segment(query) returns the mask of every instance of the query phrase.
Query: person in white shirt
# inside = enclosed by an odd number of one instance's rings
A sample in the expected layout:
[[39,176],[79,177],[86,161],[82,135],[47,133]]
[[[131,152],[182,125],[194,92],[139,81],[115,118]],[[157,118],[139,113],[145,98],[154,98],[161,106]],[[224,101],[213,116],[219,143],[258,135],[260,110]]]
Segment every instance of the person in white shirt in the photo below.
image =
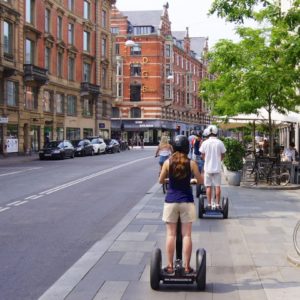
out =
[[206,191],[208,203],[208,208],[211,209],[211,200],[212,194],[211,187],[214,186],[216,195],[216,208],[219,208],[220,204],[221,187],[221,162],[224,158],[225,153],[226,149],[222,141],[217,138],[218,128],[214,125],[210,125],[206,130],[208,134],[208,138],[201,144],[200,151],[202,155],[203,160],[205,161],[204,166],[204,184],[206,187]]
[[289,146],[289,148],[285,149],[283,153],[284,161],[295,161],[296,152],[295,149],[295,145],[292,141]]

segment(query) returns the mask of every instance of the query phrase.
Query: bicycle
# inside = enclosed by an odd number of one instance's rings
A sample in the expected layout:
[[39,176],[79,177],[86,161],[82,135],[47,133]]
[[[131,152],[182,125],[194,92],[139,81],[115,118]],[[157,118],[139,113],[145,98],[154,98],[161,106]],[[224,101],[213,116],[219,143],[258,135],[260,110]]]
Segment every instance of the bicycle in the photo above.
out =
[[285,169],[281,166],[277,164],[276,163],[275,161],[268,158],[263,158],[255,157],[255,160],[254,165],[250,173],[250,175],[254,174],[255,182],[254,180],[254,185],[257,185],[259,181],[263,181],[264,180],[271,185],[279,185],[284,186],[288,184],[290,180],[290,175],[289,171]]
[[293,232],[293,241],[294,247],[298,255],[300,256],[300,233],[297,232],[299,232],[300,224],[300,220],[299,220],[296,225]]

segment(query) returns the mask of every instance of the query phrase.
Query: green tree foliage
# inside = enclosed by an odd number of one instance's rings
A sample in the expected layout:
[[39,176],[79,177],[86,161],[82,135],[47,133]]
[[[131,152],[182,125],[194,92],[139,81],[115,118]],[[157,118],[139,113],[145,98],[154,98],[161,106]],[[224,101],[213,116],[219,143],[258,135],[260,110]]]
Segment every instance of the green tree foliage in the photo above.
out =
[[243,144],[237,140],[236,139],[228,138],[221,139],[225,145],[226,151],[224,159],[224,163],[228,170],[231,171],[238,171],[242,169],[243,165],[243,158],[245,155],[245,148]]
[[[240,42],[236,43],[229,40],[220,40],[208,55],[210,78],[204,79],[200,84],[200,96],[209,103],[213,113],[217,115],[233,115],[239,113],[256,113],[258,109],[264,107],[269,113],[269,133],[272,138],[272,127],[271,112],[276,111],[283,113],[289,110],[295,110],[296,106],[300,104],[300,98],[298,92],[300,85],[300,37],[297,31],[300,23],[300,17],[299,0],[295,1],[294,7],[289,12],[283,16],[278,7],[266,1],[254,0],[215,0],[210,13],[217,12],[218,16],[225,17],[230,21],[242,23],[245,18],[252,18],[259,21],[268,20],[268,27],[254,28],[237,27],[237,32],[240,37]],[[258,4],[265,4],[261,10],[254,11]]]

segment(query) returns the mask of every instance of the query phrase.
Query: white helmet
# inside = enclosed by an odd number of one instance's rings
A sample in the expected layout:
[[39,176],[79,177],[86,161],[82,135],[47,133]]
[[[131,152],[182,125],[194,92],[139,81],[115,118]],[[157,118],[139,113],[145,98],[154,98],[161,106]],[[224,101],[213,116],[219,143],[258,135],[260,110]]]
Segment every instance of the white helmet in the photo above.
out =
[[206,137],[210,134],[208,128],[205,128],[202,134],[204,138],[205,137]]
[[211,134],[217,135],[218,133],[218,129],[216,125],[210,125],[210,127],[209,125],[207,129],[210,135]]

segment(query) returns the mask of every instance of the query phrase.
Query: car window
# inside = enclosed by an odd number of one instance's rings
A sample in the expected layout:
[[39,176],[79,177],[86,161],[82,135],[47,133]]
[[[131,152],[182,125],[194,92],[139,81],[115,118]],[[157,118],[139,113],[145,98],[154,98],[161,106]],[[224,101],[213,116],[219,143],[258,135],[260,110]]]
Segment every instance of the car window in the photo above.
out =
[[83,146],[84,145],[84,141],[80,141],[78,144],[78,146]]
[[45,146],[49,148],[54,148],[58,147],[58,143],[60,142],[54,141],[50,142]]
[[64,143],[62,142],[61,142],[56,146],[59,148],[63,148],[64,147]]

